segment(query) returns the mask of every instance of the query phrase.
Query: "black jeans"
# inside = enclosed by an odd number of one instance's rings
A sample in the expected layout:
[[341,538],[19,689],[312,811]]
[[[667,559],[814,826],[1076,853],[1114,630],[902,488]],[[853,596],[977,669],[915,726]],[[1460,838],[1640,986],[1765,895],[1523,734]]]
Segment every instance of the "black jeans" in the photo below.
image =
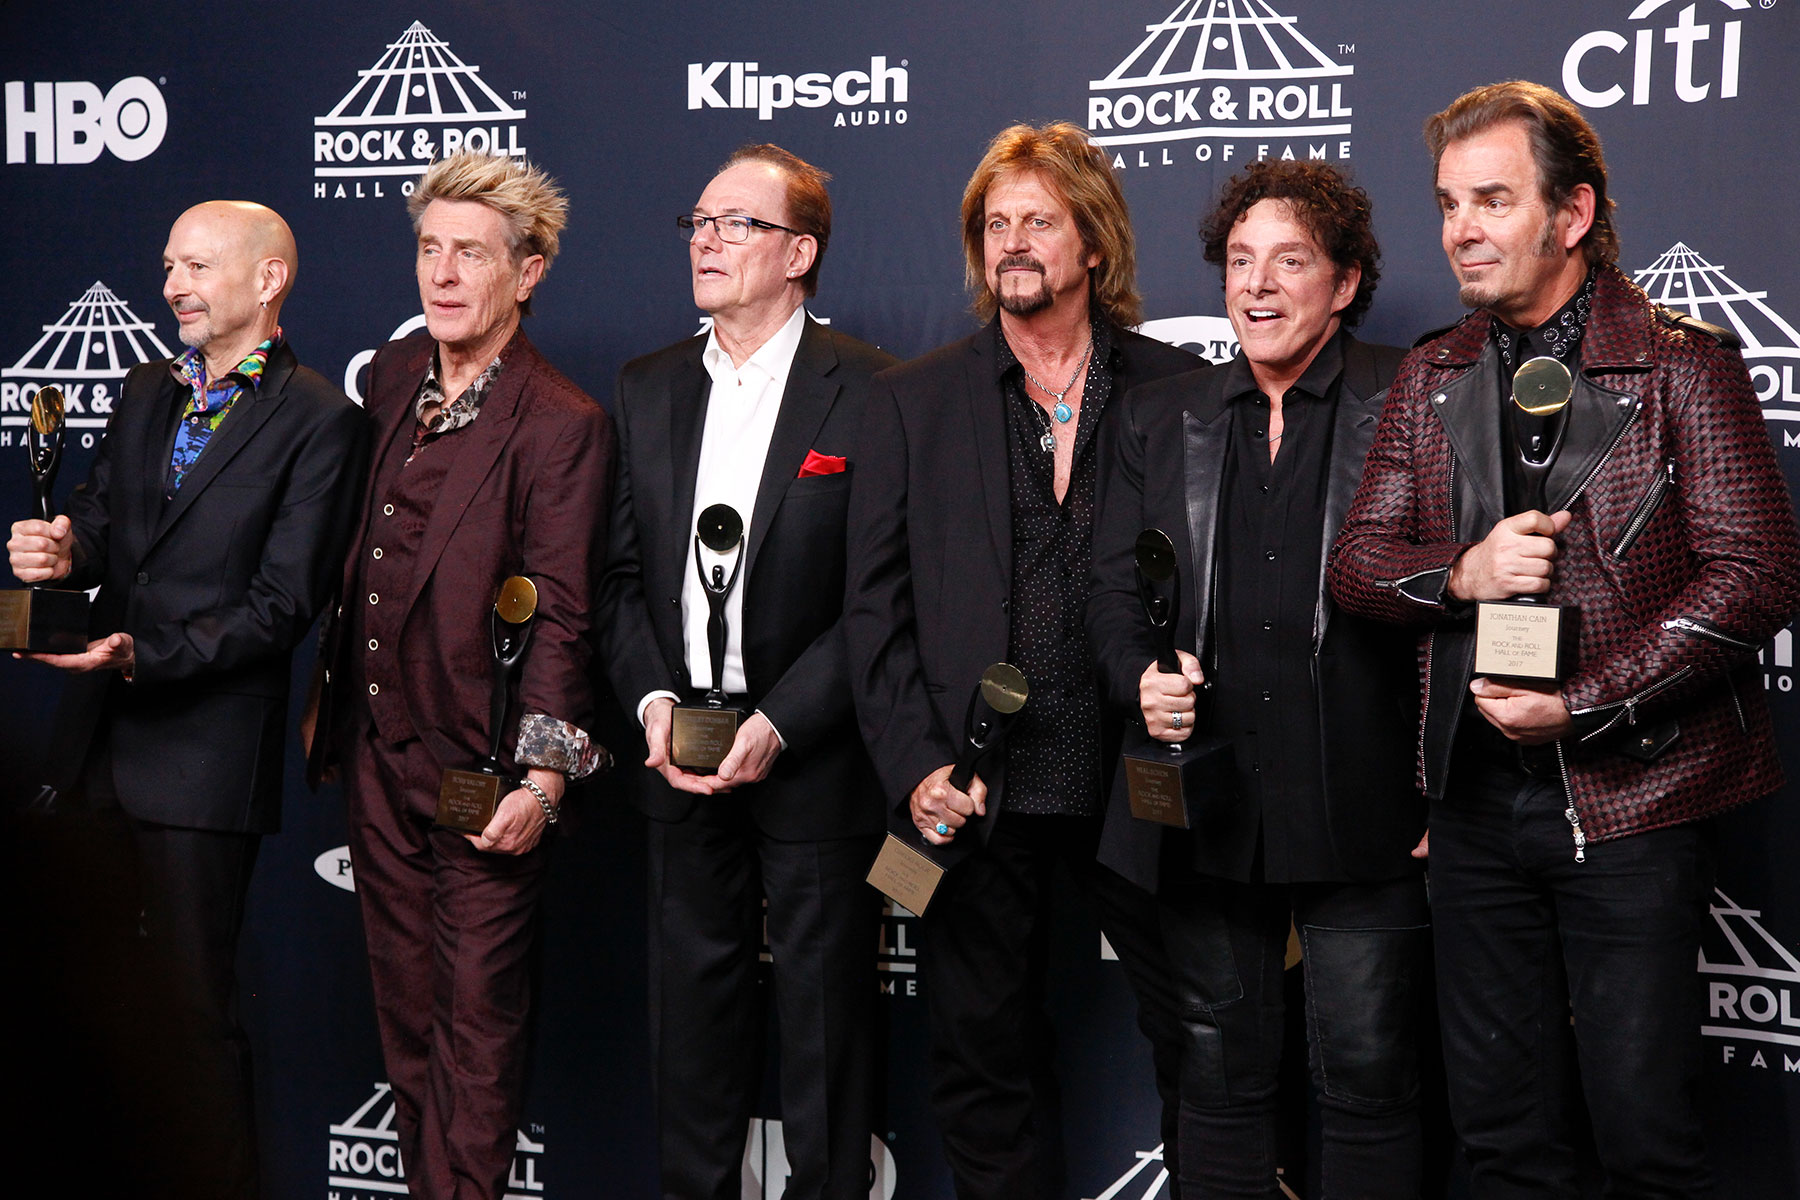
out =
[[925,916],[920,969],[931,1021],[931,1099],[959,1200],[1054,1200],[1066,1190],[1059,1090],[1053,1068],[1055,1037],[1044,1007],[1050,889],[1059,882],[1058,864],[1096,898],[1101,927],[1121,960],[1139,1003],[1139,1026],[1151,1042],[1162,1104],[1165,1163],[1173,1173],[1178,1049],[1169,982],[1145,967],[1155,939],[1155,914],[1150,896],[1094,863],[1100,819],[1001,812],[988,843],[945,877]]
[[1712,1194],[1698,1106],[1703,986],[1695,968],[1712,876],[1712,827],[1688,824],[1586,845],[1585,862],[1577,863],[1561,785],[1504,771],[1468,771],[1431,813],[1431,883],[1442,1028],[1453,1119],[1469,1158],[1475,1198],[1577,1196],[1570,1069],[1578,1069],[1610,1197],[1698,1197]]
[[1326,1200],[1402,1200],[1418,1196],[1423,1163],[1419,1116],[1417,1017],[1423,992],[1428,918],[1422,879],[1417,876],[1381,883],[1246,884],[1190,875],[1166,882],[1158,901],[1164,945],[1179,995],[1184,1036],[1180,1078],[1180,1180],[1184,1200],[1276,1196],[1277,1079],[1283,1032],[1282,976],[1290,922],[1298,929],[1304,955],[1309,1063],[1322,1126],[1321,1196]]

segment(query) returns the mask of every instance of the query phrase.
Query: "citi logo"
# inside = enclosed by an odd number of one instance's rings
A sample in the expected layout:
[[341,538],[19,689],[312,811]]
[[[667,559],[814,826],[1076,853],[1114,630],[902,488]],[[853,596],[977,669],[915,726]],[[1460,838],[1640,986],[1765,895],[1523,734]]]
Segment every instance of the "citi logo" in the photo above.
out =
[[833,75],[825,72],[759,75],[759,62],[731,61],[687,64],[687,109],[712,108],[755,110],[759,120],[771,120],[776,111],[796,107],[812,109],[840,106],[833,127],[906,123],[906,109],[875,110],[875,106],[906,104],[909,98],[908,59],[892,67],[886,56],[872,56],[867,70],[849,69]]
[[[1704,1036],[1723,1040],[1721,1062],[1771,1070],[1768,1054],[1777,1057],[1786,1073],[1800,1073],[1800,958],[1767,931],[1760,921],[1761,911],[1743,908],[1716,888],[1709,911],[1724,945],[1716,959],[1708,951],[1720,949],[1717,938],[1704,939],[1697,968],[1707,984],[1707,1018],[1700,1031]],[[1770,1047],[1766,1053],[1760,1045],[1740,1048],[1735,1042],[1759,1043]]]
[[[1741,18],[1724,19],[1718,27],[1699,21],[1702,4],[1709,15],[1719,16],[1715,3],[1734,13],[1752,9],[1751,0],[1695,0],[1680,9],[1671,25],[1635,28],[1630,37],[1614,30],[1597,30],[1581,35],[1565,53],[1562,75],[1564,90],[1576,103],[1597,109],[1617,105],[1629,94],[1632,105],[1647,105],[1671,89],[1682,103],[1738,97],[1743,33]],[[1679,0],[1643,0],[1627,16],[1630,21],[1646,21]]]
[[25,81],[7,81],[4,88],[6,163],[26,163],[28,139],[33,147],[31,161],[40,164],[82,164],[96,161],[104,151],[123,161],[137,162],[157,150],[167,130],[167,107],[159,87],[145,76],[133,76],[119,81],[104,93],[92,82],[33,82],[28,96]]
[[1332,53],[1311,41],[1293,17],[1278,12],[1265,0],[1183,0],[1163,19],[1144,26],[1145,36],[1105,77],[1090,81],[1087,125],[1098,145],[1134,148],[1114,151],[1114,168],[1172,165],[1179,156],[1202,162],[1273,158],[1348,159],[1353,108],[1344,87],[1355,69],[1339,60],[1356,52],[1355,43],[1335,43]]
[[43,385],[54,384],[65,393],[68,428],[79,433],[79,446],[89,449],[97,445],[111,413],[125,374],[139,363],[172,356],[151,323],[140,319],[105,283],[96,280],[55,322],[41,326],[42,335],[15,363],[0,369],[0,449],[21,443],[32,399]]
[[371,67],[358,72],[358,81],[326,115],[313,119],[314,199],[384,198],[389,180],[399,178],[398,195],[410,195],[417,178],[434,159],[466,150],[502,157],[524,158],[526,151],[518,137],[527,110],[514,104],[526,100],[526,91],[513,90],[507,100],[481,77],[481,68],[463,61],[429,29],[415,20]]

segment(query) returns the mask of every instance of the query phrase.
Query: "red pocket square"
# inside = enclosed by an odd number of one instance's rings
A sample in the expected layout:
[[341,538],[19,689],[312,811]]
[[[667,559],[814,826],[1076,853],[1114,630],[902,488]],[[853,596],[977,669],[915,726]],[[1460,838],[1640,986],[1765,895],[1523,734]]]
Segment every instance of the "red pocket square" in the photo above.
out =
[[810,449],[797,475],[797,478],[828,475],[843,473],[847,467],[847,458],[839,456],[822,455]]

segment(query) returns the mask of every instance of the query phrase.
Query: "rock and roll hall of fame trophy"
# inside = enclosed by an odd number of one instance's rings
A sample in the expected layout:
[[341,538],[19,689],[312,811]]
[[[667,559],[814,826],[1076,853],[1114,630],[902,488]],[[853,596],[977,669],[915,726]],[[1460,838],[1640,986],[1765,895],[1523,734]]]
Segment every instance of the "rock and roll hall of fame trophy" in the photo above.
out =
[[[695,525],[695,566],[707,598],[709,612],[706,628],[712,684],[699,705],[674,705],[670,734],[672,763],[683,770],[710,773],[716,770],[731,751],[743,712],[726,704],[723,676],[728,635],[726,604],[743,566],[743,519],[730,505],[719,503],[704,508]],[[706,550],[718,559],[729,555],[733,558],[729,577],[722,562],[705,563]]]
[[[1574,606],[1549,604],[1534,596],[1523,596],[1507,601],[1486,601],[1478,603],[1474,669],[1477,675],[1528,685],[1558,685],[1568,676],[1575,663],[1580,612]],[[1513,378],[1512,403],[1505,408],[1511,436],[1501,438],[1508,512],[1548,511],[1547,482],[1563,443],[1573,379],[1568,367],[1553,357],[1538,356],[1521,365]]]
[[492,819],[502,798],[520,786],[519,781],[505,774],[499,760],[504,739],[506,712],[531,635],[538,599],[536,586],[525,576],[511,576],[501,584],[489,618],[494,667],[490,706],[490,751],[487,759],[472,770],[446,769],[442,774],[435,821],[437,826],[469,834],[480,834]]
[[[1194,816],[1230,796],[1234,785],[1235,761],[1231,742],[1210,732],[1205,704],[1211,683],[1198,689],[1191,733],[1183,743],[1165,743],[1153,738],[1141,723],[1129,726],[1122,758],[1131,813],[1136,818],[1180,828],[1190,828]],[[1183,672],[1174,646],[1181,593],[1179,562],[1171,539],[1159,529],[1145,529],[1135,541],[1137,587],[1156,646],[1156,664],[1160,672],[1179,675]]]
[[[884,842],[866,881],[915,915],[923,915],[944,874],[978,845],[973,819],[961,828],[970,836],[941,847],[927,842],[912,821],[909,803],[903,803],[894,815]],[[1009,728],[1028,700],[1029,690],[1025,676],[1013,665],[1001,661],[986,668],[973,691],[965,717],[963,737],[948,781],[954,789],[966,792],[982,762],[1002,745]]]
[[[88,646],[89,598],[85,591],[65,590],[45,582],[20,589],[0,591],[0,650],[40,653],[80,653]],[[35,518],[47,522],[54,520],[53,488],[63,457],[65,428],[65,402],[61,390],[52,386],[39,389],[32,399],[30,417],[24,438],[33,485]]]

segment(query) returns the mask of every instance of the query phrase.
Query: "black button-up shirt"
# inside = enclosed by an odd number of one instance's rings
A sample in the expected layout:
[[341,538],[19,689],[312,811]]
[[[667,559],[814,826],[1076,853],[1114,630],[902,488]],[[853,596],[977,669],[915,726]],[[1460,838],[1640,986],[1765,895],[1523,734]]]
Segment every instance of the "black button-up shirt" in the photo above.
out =
[[1261,877],[1273,882],[1328,881],[1345,879],[1328,834],[1312,652],[1335,407],[1339,396],[1345,334],[1339,332],[1320,352],[1282,401],[1284,427],[1273,463],[1269,456],[1269,404],[1241,353],[1229,366],[1224,395],[1232,409],[1232,429],[1222,481],[1214,643],[1217,651],[1212,703],[1214,728],[1234,740],[1241,800],[1261,823]]
[[1101,811],[1100,703],[1084,623],[1097,468],[1094,435],[1114,384],[1112,329],[1098,319],[1092,325],[1093,347],[1081,400],[1070,482],[1061,503],[1054,492],[1054,451],[1042,447],[1052,419],[1025,391],[1022,368],[995,321],[997,382],[1006,407],[1011,502],[1013,567],[1010,598],[1009,660],[1026,675],[1031,697],[1007,737],[1005,809],[1039,814],[1096,815]]

